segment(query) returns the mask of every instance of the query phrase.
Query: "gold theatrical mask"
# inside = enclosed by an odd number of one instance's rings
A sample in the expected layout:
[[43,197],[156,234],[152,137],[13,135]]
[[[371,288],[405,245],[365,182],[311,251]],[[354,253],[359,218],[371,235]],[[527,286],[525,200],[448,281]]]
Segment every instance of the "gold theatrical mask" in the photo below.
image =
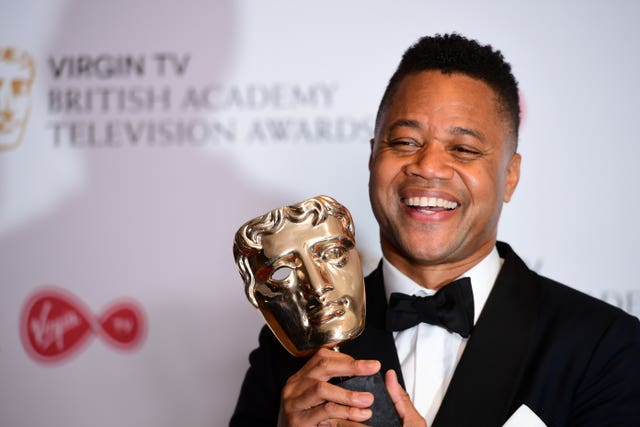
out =
[[19,146],[22,141],[29,117],[31,104],[31,93],[35,72],[34,61],[28,53],[11,48],[0,48],[0,151],[10,150]]
[[250,302],[261,311],[268,325],[285,348],[294,356],[305,356],[322,347],[336,347],[341,343],[357,337],[364,327],[365,311],[364,281],[359,256],[355,246],[353,221],[347,209],[330,197],[319,196],[296,204],[275,209],[244,224],[236,233],[234,248],[235,260],[245,284],[245,291]]

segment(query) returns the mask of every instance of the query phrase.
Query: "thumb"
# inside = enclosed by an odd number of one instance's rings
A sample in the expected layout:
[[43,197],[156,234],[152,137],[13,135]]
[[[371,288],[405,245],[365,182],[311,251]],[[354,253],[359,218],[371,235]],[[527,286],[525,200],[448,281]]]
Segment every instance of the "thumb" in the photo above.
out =
[[426,422],[418,412],[410,399],[408,394],[399,383],[396,374],[394,370],[388,370],[385,375],[385,383],[390,396],[398,413],[403,421],[403,427],[426,427]]

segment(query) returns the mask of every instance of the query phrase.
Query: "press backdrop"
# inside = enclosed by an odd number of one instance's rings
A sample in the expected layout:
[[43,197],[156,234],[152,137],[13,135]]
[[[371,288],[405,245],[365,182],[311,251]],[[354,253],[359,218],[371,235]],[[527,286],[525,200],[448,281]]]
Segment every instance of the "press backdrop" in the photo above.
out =
[[510,61],[521,86],[525,115],[521,131],[522,178],[513,200],[504,210],[499,235],[516,249],[535,270],[640,315],[640,286],[637,280],[640,196],[638,123],[640,27],[640,3],[631,1],[444,2],[411,0],[399,2],[369,0],[306,2],[278,0],[153,1],[1,0],[0,13],[0,107],[5,109],[0,151],[0,425],[9,427],[58,426],[224,426],[229,418],[262,321],[247,301],[231,255],[233,234],[244,221],[272,208],[320,194],[332,195],[352,210],[356,222],[358,244],[368,272],[379,260],[378,234],[367,197],[367,161],[375,111],[383,90],[404,49],[422,35],[455,31],[498,47]]

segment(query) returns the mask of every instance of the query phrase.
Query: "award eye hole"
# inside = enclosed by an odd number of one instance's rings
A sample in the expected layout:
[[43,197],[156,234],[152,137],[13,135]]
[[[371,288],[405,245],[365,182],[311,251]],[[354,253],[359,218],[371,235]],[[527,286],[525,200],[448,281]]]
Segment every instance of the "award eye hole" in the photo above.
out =
[[276,281],[284,281],[290,275],[293,270],[292,268],[284,266],[281,266],[272,272],[270,276],[270,279]]

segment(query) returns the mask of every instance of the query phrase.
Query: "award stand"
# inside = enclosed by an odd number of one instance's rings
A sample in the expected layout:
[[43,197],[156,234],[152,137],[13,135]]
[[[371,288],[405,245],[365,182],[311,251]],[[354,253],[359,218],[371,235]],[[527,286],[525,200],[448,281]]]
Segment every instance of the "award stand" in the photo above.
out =
[[352,391],[366,391],[371,392],[374,396],[374,403],[370,408],[372,412],[372,417],[363,424],[375,427],[402,427],[401,422],[386,388],[384,381],[380,372],[372,376],[353,377],[337,384],[339,386]]
[[[234,257],[245,286],[245,293],[251,304],[260,310],[276,337],[289,353],[297,357],[308,356],[322,347],[338,350],[339,344],[356,338],[365,327],[365,288],[360,258],[355,246],[355,229],[348,209],[329,196],[318,196],[295,204],[274,209],[247,222],[237,231],[234,242]],[[375,397],[371,409],[373,417],[364,424],[379,427],[400,427],[401,423],[386,389],[382,375],[378,374],[366,377],[338,378],[331,382],[349,390],[371,392]]]

